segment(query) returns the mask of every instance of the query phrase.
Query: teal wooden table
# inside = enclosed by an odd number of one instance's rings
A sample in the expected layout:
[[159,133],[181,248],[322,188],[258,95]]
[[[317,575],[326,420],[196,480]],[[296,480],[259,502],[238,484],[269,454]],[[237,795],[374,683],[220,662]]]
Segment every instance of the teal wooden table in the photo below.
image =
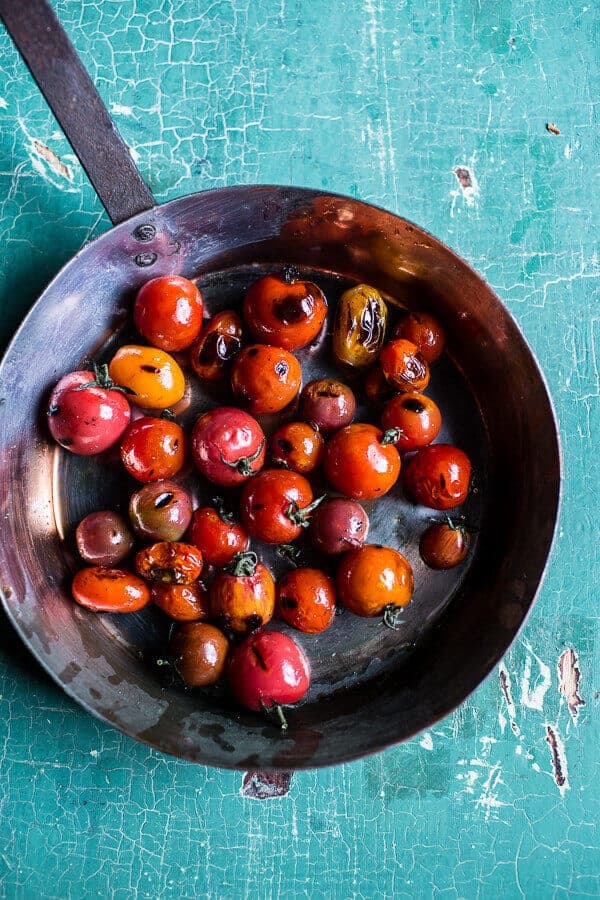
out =
[[[203,2],[196,0],[56,1],[56,8],[152,189],[161,201],[194,190],[252,181],[325,187],[383,205],[428,228],[482,271],[518,320],[543,365],[557,407],[564,449],[565,487],[560,529],[543,590],[526,627],[501,667],[453,716],[406,745],[351,765],[273,781],[197,767],[150,751],[88,717],[38,672],[5,624],[0,635],[0,896],[11,898],[365,897],[556,898],[596,896],[600,893],[598,675],[600,441],[600,263],[597,238],[600,68],[598,4],[533,0],[487,2],[394,0],[283,0]],[[108,227],[108,219],[5,33],[0,33],[0,328],[4,345],[39,291],[78,248]]]

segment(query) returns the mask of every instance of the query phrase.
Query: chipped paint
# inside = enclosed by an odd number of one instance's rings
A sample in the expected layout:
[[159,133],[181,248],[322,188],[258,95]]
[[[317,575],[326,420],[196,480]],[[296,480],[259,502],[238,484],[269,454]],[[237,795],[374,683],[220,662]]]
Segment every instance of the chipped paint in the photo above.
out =
[[433,750],[433,742],[432,737],[430,733],[426,732],[422,737],[419,742],[420,746],[427,750]]
[[73,181],[73,175],[71,169],[65,164],[62,161],[53,150],[38,140],[33,140],[33,148],[40,158],[44,160],[55,173],[69,181]]
[[565,699],[573,722],[577,725],[579,714],[579,710],[581,706],[585,705],[585,702],[579,693],[579,687],[581,676],[578,659],[578,655],[574,649],[568,648],[562,652],[557,663],[557,667],[559,682],[559,692]]
[[244,774],[242,785],[240,791],[242,796],[250,799],[261,800],[274,799],[284,797],[289,793],[293,773],[284,771],[274,772],[251,771]]
[[568,775],[567,760],[564,744],[558,730],[553,726],[546,724],[546,741],[550,748],[553,779],[558,787],[562,797],[570,787]]
[[[525,644],[528,654],[526,658],[521,685],[521,704],[531,709],[542,711],[545,697],[551,685],[551,672],[550,667],[546,664],[535,654],[530,645]],[[536,662],[539,670],[534,686],[532,688],[532,662],[533,658]]]
[[501,689],[506,705],[511,729],[516,736],[520,736],[520,730],[516,720],[516,709],[512,694],[511,679],[504,662],[499,665],[499,676]]
[[8,104],[7,102],[4,98],[0,97],[0,109],[6,109],[8,108]]
[[451,216],[454,215],[457,200],[461,195],[464,200],[467,207],[476,207],[480,196],[480,190],[478,181],[473,168],[474,160],[474,156],[472,160],[469,164],[460,164],[455,166],[452,170],[458,184],[458,188],[451,191],[450,195],[452,199]]

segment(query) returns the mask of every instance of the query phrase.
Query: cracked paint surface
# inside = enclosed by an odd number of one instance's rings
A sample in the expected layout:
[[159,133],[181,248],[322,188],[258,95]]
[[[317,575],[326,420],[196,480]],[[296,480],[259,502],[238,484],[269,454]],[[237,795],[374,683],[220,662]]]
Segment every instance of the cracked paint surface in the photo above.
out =
[[[600,259],[594,225],[600,198],[598,170],[599,6],[539,0],[494,3],[370,0],[332,4],[283,0],[217,2],[57,0],[56,6],[143,174],[160,200],[236,182],[289,183],[339,191],[388,207],[428,228],[477,267],[506,302],[543,365],[558,411],[566,466],[561,524],[544,588],[521,637],[496,673],[452,716],[400,748],[339,768],[299,774],[271,788],[258,776],[203,769],[162,756],[95,722],[53,687],[2,624],[0,646],[0,895],[13,898],[252,897],[552,897],[591,897],[600,893],[598,750],[598,627],[600,464]],[[77,249],[109,225],[76,159],[3,31],[0,36],[0,337],[5,343],[40,290]],[[271,794],[270,803],[258,802],[246,792]]]

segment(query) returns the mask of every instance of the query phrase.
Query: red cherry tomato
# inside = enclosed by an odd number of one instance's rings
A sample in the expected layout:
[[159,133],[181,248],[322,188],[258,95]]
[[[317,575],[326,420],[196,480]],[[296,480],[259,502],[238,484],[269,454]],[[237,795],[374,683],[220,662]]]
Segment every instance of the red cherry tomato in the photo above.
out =
[[154,544],[138,552],[135,558],[135,566],[139,575],[149,581],[161,584],[191,584],[196,581],[202,572],[203,564],[202,554],[196,547],[186,543],[162,541]]
[[279,427],[273,435],[270,443],[271,457],[273,462],[299,473],[306,473],[315,469],[322,459],[324,448],[324,442],[322,436],[309,424],[302,422],[290,422]]
[[265,707],[269,708],[274,705],[295,703],[304,697],[310,685],[310,672],[308,660],[303,652],[291,637],[275,631],[265,630],[251,635],[232,652],[228,672],[229,680],[234,694],[239,703],[250,710],[258,711]]
[[257,341],[290,350],[298,349],[308,344],[316,338],[320,331],[327,313],[327,304],[324,294],[318,286],[312,282],[300,280],[295,281],[269,274],[255,282],[248,291],[244,300],[243,312],[244,318],[252,334]]
[[197,337],[202,326],[203,310],[203,298],[195,284],[184,277],[173,275],[154,278],[142,286],[136,296],[133,313],[134,323],[139,332],[154,346],[167,351],[180,351],[190,346]]
[[52,391],[47,409],[48,424],[51,435],[62,447],[78,455],[92,455],[102,452],[117,442],[130,422],[130,406],[122,391],[114,389],[104,366],[96,374],[86,371],[73,372],[63,377]]
[[146,606],[150,601],[150,589],[141,579],[123,570],[95,566],[82,569],[75,576],[72,583],[72,597],[80,605],[92,611],[117,613],[134,612]]
[[385,431],[397,429],[399,433],[395,445],[402,452],[412,451],[428,445],[436,438],[440,430],[442,423],[441,413],[435,402],[425,395],[417,393],[407,393],[396,396],[387,403],[382,414],[382,426]]
[[355,423],[337,431],[326,445],[324,461],[325,475],[333,487],[350,498],[362,500],[379,498],[391,489],[397,480],[401,466],[400,457],[393,443],[386,444],[382,442],[384,437],[383,432],[371,424]]
[[313,502],[313,494],[309,482],[301,475],[292,471],[273,469],[266,469],[247,483],[243,490],[241,500],[241,515],[243,524],[252,538],[273,544],[288,543],[299,537],[303,528],[308,526],[311,513],[317,507]]
[[184,431],[178,424],[169,420],[144,416],[131,423],[121,441],[120,452],[122,462],[128,473],[139,481],[146,483],[170,478],[180,471],[186,459],[186,440]]
[[278,614],[287,624],[305,633],[314,634],[326,630],[332,623],[335,615],[336,599],[334,582],[321,570],[310,568],[299,568],[286,573],[277,584],[277,602],[276,606]]
[[247,413],[234,407],[219,407],[201,416],[195,423],[191,437],[191,448],[194,461],[201,474],[214,483],[224,487],[233,487],[242,483],[261,469],[265,458],[266,446],[264,432],[256,420]]
[[402,338],[415,344],[426,362],[431,363],[438,359],[443,351],[446,340],[445,332],[440,323],[434,316],[420,312],[413,312],[406,315],[398,322],[394,334],[394,338]]
[[236,557],[230,568],[217,574],[210,585],[209,594],[211,616],[227,631],[243,634],[253,630],[267,623],[273,616],[275,605],[275,582],[268,568],[258,561],[255,553],[243,553]]
[[220,381],[228,374],[231,362],[240,351],[242,339],[242,322],[235,312],[227,310],[216,314],[205,326],[200,336],[190,349],[190,359],[192,367],[198,376],[206,381],[213,382]]
[[221,568],[229,564],[237,554],[246,550],[249,544],[249,539],[248,535],[242,526],[235,523],[214,507],[203,507],[194,512],[189,532],[189,539],[202,553],[204,560],[207,564]]
[[248,410],[255,415],[279,412],[292,402],[300,390],[302,374],[300,363],[292,354],[282,348],[258,344],[244,348],[235,360],[232,367],[231,382],[233,393]]
[[152,600],[167,616],[176,621],[184,622],[204,620],[208,618],[208,601],[207,590],[201,582],[197,581],[191,584],[152,584],[151,589]]
[[468,553],[471,538],[465,528],[447,521],[447,523],[434,523],[421,536],[419,548],[422,559],[430,568],[441,570],[453,568],[463,562]]
[[379,364],[386,380],[398,391],[409,392],[424,391],[428,385],[430,378],[429,366],[418,350],[417,346],[411,342],[403,339],[397,339],[384,344],[379,357]]
[[439,510],[446,510],[458,506],[464,502],[468,494],[471,471],[471,465],[468,457],[463,451],[453,445],[435,444],[417,451],[407,464],[403,476],[403,485],[406,492],[416,503]]
[[339,599],[344,606],[357,615],[367,617],[372,617],[383,613],[386,607],[403,607],[409,603],[413,592],[413,576],[411,567],[407,559],[394,549],[375,545],[366,545],[362,548],[350,551],[343,556],[337,573],[336,582]]

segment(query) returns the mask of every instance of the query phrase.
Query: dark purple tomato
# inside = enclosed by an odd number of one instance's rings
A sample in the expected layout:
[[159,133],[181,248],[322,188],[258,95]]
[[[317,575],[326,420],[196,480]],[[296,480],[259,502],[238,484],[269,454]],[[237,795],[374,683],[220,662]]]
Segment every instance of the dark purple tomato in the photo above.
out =
[[75,535],[78,552],[85,561],[97,566],[111,567],[116,565],[128,556],[132,552],[134,542],[131,530],[124,518],[114,511],[98,511],[88,515],[78,524]]
[[310,536],[315,547],[323,553],[330,555],[340,554],[354,548],[362,547],[367,537],[369,529],[369,520],[367,514],[361,505],[355,501],[343,498],[333,498],[323,502],[313,513],[310,526]]
[[356,402],[354,394],[348,386],[336,380],[326,378],[308,383],[301,393],[300,406],[301,417],[320,431],[326,433],[338,430],[352,422],[356,408]]
[[178,541],[188,528],[192,515],[192,505],[190,497],[182,488],[172,481],[164,480],[145,485],[131,496],[129,507],[129,516],[135,532],[142,537],[155,540]]

